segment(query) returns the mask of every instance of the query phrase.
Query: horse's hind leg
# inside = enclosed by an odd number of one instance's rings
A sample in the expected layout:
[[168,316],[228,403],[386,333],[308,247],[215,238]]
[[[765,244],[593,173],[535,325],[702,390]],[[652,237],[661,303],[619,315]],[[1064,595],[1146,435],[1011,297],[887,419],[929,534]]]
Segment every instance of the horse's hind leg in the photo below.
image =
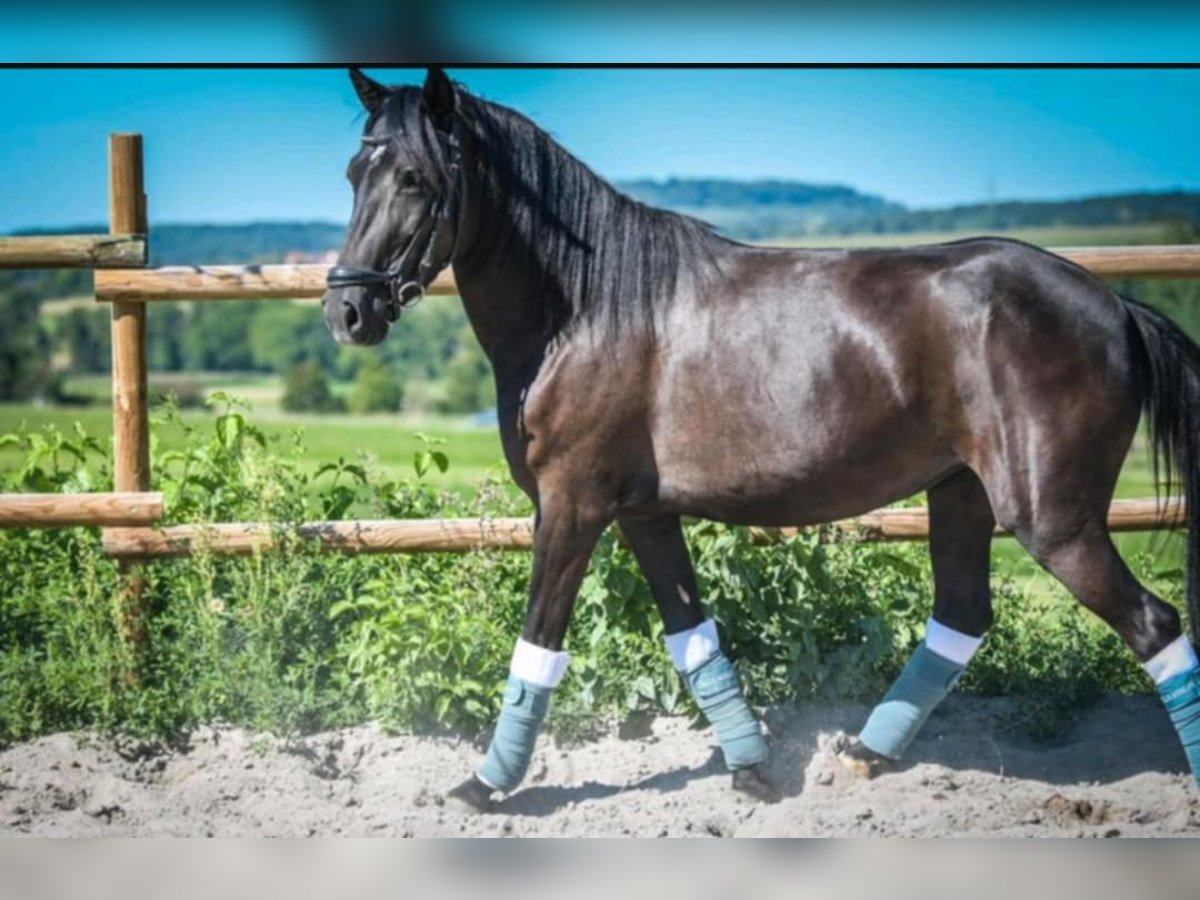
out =
[[1177,611],[1138,583],[1114,547],[1103,516],[1097,514],[1063,532],[1052,517],[1015,533],[1037,561],[1063,583],[1081,603],[1100,617],[1124,639],[1154,681],[1181,740],[1193,774],[1200,780],[1200,730],[1196,727],[1200,711],[1200,674],[1194,649],[1182,632]]
[[1098,514],[1065,535],[1038,525],[1026,532],[1017,531],[1017,536],[1034,558],[1069,589],[1080,602],[1110,625],[1127,643],[1141,662],[1146,663],[1181,636],[1180,618],[1175,609],[1147,590],[1137,581],[1115,549],[1103,518]]
[[735,670],[721,649],[715,623],[704,618],[694,573],[678,517],[661,516],[650,518],[621,518],[617,523],[629,543],[648,582],[665,627],[667,649],[678,672],[716,732],[736,790],[770,803],[779,798],[760,768],[767,758],[767,747],[756,719],[744,700]]
[[1074,440],[1062,441],[1063,429],[1056,432],[1060,440],[1039,447],[1037,467],[1003,466],[984,478],[999,522],[1011,531],[1041,566],[1055,576],[1087,608],[1106,622],[1127,644],[1155,682],[1182,741],[1194,773],[1200,778],[1200,674],[1194,649],[1181,630],[1179,613],[1139,583],[1114,548],[1107,526],[1108,506],[1137,418],[1125,412],[1104,417],[1103,411],[1087,410],[1088,417],[1076,409],[1075,421],[1091,421],[1107,428]]
[[1119,386],[1105,384],[1069,409],[1059,411],[1054,430],[1032,415],[1012,422],[1006,444],[1010,451],[985,460],[982,474],[997,520],[1017,538],[1038,563],[1058,579],[1085,606],[1114,628],[1144,664],[1181,636],[1179,613],[1139,584],[1117,552],[1106,529],[1109,504],[1138,419],[1136,407],[1120,399]]
[[930,547],[935,594],[933,615],[928,624],[926,638],[881,703],[876,707],[861,734],[839,755],[842,762],[853,771],[869,778],[903,753],[937,703],[948,693],[958,679],[992,621],[989,575],[990,547],[995,521],[984,486],[974,471],[964,468],[929,489]]

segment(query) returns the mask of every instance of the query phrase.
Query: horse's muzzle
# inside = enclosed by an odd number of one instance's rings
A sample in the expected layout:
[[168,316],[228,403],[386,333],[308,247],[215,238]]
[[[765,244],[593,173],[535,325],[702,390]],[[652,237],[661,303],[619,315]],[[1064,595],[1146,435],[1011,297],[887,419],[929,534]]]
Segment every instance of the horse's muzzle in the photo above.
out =
[[323,299],[325,321],[328,329],[338,343],[365,346],[378,344],[386,337],[391,321],[388,312],[392,304],[386,290],[353,287],[328,291]]

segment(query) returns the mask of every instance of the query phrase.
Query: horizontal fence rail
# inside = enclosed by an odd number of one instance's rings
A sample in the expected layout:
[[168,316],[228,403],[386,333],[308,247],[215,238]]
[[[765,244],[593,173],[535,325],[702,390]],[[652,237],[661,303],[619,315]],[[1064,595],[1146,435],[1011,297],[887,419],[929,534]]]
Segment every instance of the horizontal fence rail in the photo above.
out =
[[[325,290],[325,278],[331,266],[316,264],[272,265],[173,266],[148,269],[99,271],[95,273],[95,295],[99,302],[299,299],[321,297]],[[454,295],[457,290],[452,273],[448,269],[438,275],[426,293],[437,295]]]
[[[881,509],[855,518],[834,523],[836,527],[867,541],[929,540],[929,520],[927,507]],[[1111,502],[1107,522],[1109,530],[1113,532],[1140,532],[1164,529],[1178,529],[1186,526],[1185,508],[1182,497],[1164,497],[1161,501],[1151,498],[1116,500]],[[805,529],[801,528],[775,529],[788,537]],[[998,536],[1010,536],[1011,532],[997,526],[994,533]]]
[[96,235],[58,235],[7,237],[0,239],[0,269],[27,268],[57,268],[122,269],[145,265],[147,260],[147,242],[145,236],[130,234],[100,234]]
[[497,518],[493,519],[431,519],[340,521],[304,523],[294,528],[264,523],[234,523],[172,526],[159,529],[109,529],[103,533],[103,549],[106,555],[125,558],[174,557],[188,556],[200,549],[219,555],[245,555],[276,548],[290,535],[306,541],[317,541],[322,549],[353,554],[438,552],[461,553],[479,550],[528,550],[532,548],[533,520],[529,518]]
[[[314,264],[229,266],[176,266],[146,269],[98,271],[95,276],[96,299],[101,302],[138,301],[295,299],[319,297],[325,292],[325,278],[330,266]],[[1052,251],[1104,277],[1176,278],[1200,277],[1200,245],[1069,248]],[[448,270],[439,275],[429,289],[430,294],[453,295],[457,290],[452,273]]]
[[1085,247],[1054,249],[1050,251],[1064,257],[1089,270],[1095,275],[1106,278],[1189,278],[1200,277],[1200,245],[1148,245],[1140,246]]
[[[395,553],[462,553],[476,551],[529,551],[533,544],[533,520],[529,518],[499,518],[491,519],[430,519],[343,521],[305,523],[294,528],[262,523],[231,523],[207,525],[184,525],[161,528],[116,528],[103,532],[103,550],[108,555],[123,558],[183,557],[201,550],[218,555],[246,555],[276,549],[288,540],[315,541],[322,550],[352,554]],[[923,507],[884,509],[831,524],[836,533],[853,540],[870,541],[928,540],[929,532],[928,510]],[[1128,532],[1182,527],[1185,522],[1180,498],[1165,498],[1161,505],[1154,500],[1117,500],[1111,505],[1108,521],[1111,532]],[[751,528],[756,541],[770,543],[799,534],[804,528]],[[998,527],[997,535],[1008,534]]]
[[0,494],[0,528],[87,526],[148,526],[160,521],[164,513],[164,500],[161,492],[141,493],[31,494]]

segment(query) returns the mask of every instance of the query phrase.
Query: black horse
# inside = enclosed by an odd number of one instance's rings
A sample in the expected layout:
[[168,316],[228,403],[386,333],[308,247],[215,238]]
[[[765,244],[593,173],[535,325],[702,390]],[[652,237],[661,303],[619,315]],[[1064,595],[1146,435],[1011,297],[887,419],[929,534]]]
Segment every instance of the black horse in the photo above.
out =
[[[1139,584],[1113,547],[1105,521],[1114,486],[1142,412],[1148,413],[1157,466],[1182,481],[1188,503],[1189,609],[1197,623],[1197,466],[1200,462],[1200,349],[1158,313],[1115,294],[1083,268],[1012,239],[976,239],[908,249],[796,250],[747,246],[720,237],[700,221],[646,206],[620,194],[520,113],[469,95],[434,68],[423,87],[386,88],[354,70],[351,77],[368,114],[361,148],[348,167],[356,199],[347,239],[323,302],[326,324],[339,342],[374,345],[438,272],[452,263],[466,313],[494,371],[503,448],[514,479],[534,502],[537,514],[530,602],[505,709],[493,746],[509,773],[470,779],[457,793],[478,807],[520,779],[548,694],[566,661],[560,647],[590,555],[604,528],[616,521],[648,579],[681,672],[704,662],[719,646],[705,623],[679,517],[768,526],[813,524],[849,517],[926,490],[935,585],[933,618],[959,638],[977,639],[990,625],[989,550],[995,524],[1004,526],[1089,609],[1111,625],[1143,663],[1180,644],[1178,613]],[[737,787],[763,796],[770,792],[736,686],[725,674],[692,685],[721,736]],[[892,756],[863,740],[846,757],[871,771]]]

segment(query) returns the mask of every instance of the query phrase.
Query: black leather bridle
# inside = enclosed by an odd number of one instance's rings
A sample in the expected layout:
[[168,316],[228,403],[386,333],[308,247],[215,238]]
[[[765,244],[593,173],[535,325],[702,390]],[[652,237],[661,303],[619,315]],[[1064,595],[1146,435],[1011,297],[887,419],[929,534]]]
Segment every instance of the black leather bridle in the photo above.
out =
[[[459,214],[462,194],[460,116],[456,113],[450,132],[442,138],[447,163],[444,170],[445,190],[435,201],[430,214],[408,241],[396,262],[385,271],[345,266],[334,266],[327,274],[326,284],[329,289],[382,285],[388,289],[389,299],[383,314],[388,322],[395,322],[403,311],[419,302],[436,276],[451,263],[457,244]],[[439,255],[437,249],[448,226],[454,228],[447,251]],[[418,252],[422,253],[414,273],[411,263]]]

